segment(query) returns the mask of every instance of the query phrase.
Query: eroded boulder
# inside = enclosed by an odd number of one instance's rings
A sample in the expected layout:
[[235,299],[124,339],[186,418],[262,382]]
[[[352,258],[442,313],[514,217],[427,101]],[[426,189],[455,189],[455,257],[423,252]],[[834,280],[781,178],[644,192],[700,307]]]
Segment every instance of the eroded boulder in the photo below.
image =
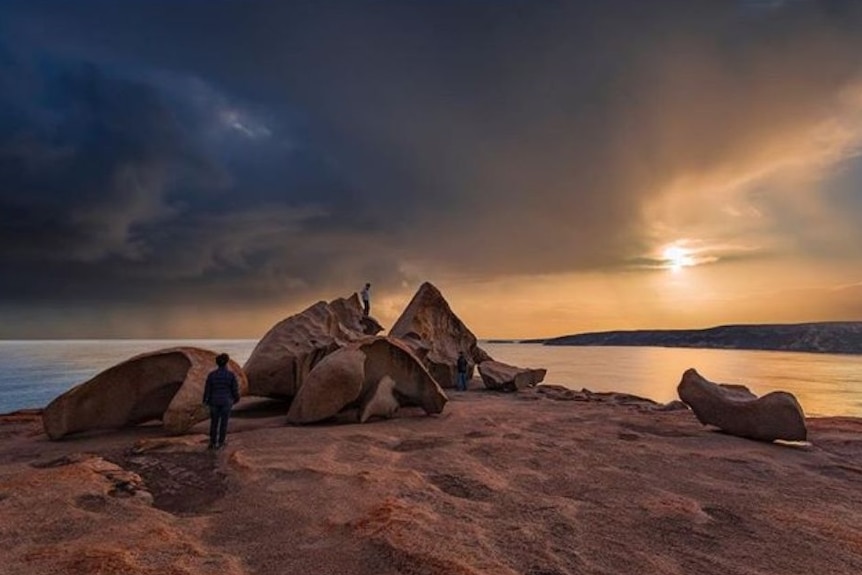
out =
[[283,320],[270,329],[255,347],[243,368],[248,378],[250,394],[291,400],[295,396],[312,369],[325,357],[336,350],[365,337],[371,332],[379,331],[379,324],[369,318],[363,318],[362,307],[358,294],[346,298],[340,298],[328,303],[321,301],[301,312]]
[[360,422],[364,423],[372,417],[391,418],[400,407],[399,400],[395,390],[396,384],[395,380],[388,375],[384,375],[379,381],[374,389],[363,405],[359,415]]
[[[448,398],[422,362],[411,352],[410,348],[397,339],[386,337],[376,337],[359,345],[366,355],[365,371],[367,381],[380,382],[384,376],[389,376],[395,381],[394,392],[398,398],[400,405],[411,405],[420,407],[428,414],[440,413],[448,400]],[[372,392],[378,391],[372,388]]]
[[478,369],[483,382],[486,388],[498,391],[515,391],[534,386],[543,381],[547,371],[546,369],[522,368],[491,360],[480,363]]
[[778,391],[758,397],[743,386],[737,385],[716,384],[705,379],[694,369],[688,369],[684,373],[677,389],[680,399],[689,406],[702,424],[715,426],[730,434],[741,437],[763,441],[785,440],[800,441],[807,439],[807,431],[803,410],[794,396],[788,392]]
[[419,354],[424,354],[423,361],[431,374],[441,387],[448,388],[456,387],[456,362],[459,351],[463,351],[468,359],[470,377],[474,366],[492,358],[477,345],[477,340],[475,336],[452,310],[440,291],[429,282],[425,282],[420,287],[388,334],[404,341]]
[[380,333],[384,329],[382,325],[374,318],[370,316],[365,316],[360,319],[360,324],[363,334],[372,336]]
[[302,424],[325,420],[348,408],[358,408],[360,422],[375,416],[389,417],[401,406],[410,405],[419,406],[428,414],[440,413],[448,398],[425,367],[401,341],[387,337],[371,337],[351,344],[332,353],[311,370],[292,403],[288,415],[288,422]]
[[365,354],[358,348],[342,348],[325,357],[310,371],[304,383],[291,404],[288,414],[288,421],[292,423],[309,423],[323,420],[332,417],[345,407],[357,401],[362,394],[365,381]]
[[[115,429],[160,419],[169,433],[183,433],[196,423],[208,418],[208,410],[201,404],[207,375],[215,368],[216,352],[192,347],[177,347],[141,354],[108,369],[54,399],[44,410],[42,416],[43,426],[50,439],[59,439],[72,433],[101,429]],[[228,368],[237,375],[241,396],[249,393],[247,380],[240,366],[231,360]]]

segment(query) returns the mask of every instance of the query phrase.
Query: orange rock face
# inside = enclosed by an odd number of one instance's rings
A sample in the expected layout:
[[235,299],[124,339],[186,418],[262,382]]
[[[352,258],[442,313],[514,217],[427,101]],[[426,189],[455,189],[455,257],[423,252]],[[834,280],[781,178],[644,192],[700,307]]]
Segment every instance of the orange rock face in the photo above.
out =
[[817,417],[807,421],[809,444],[760,443],[705,429],[689,410],[655,411],[653,404],[630,397],[566,391],[542,385],[513,394],[472,393],[453,396],[440,417],[414,417],[414,410],[402,408],[386,423],[285,426],[283,408],[234,410],[227,449],[207,452],[204,422],[193,429],[197,434],[166,438],[146,426],[49,442],[35,416],[0,417],[0,571],[5,575],[59,574],[146,575],[269,575],[302,574],[372,575],[529,574],[637,575],[820,574],[862,574],[862,419]]
[[[98,456],[84,455],[19,467],[10,478],[9,467],[3,466],[0,481],[3,485],[2,516],[0,523],[0,542],[3,546],[1,572],[10,575],[24,575],[30,573],[137,575],[185,575],[211,573],[213,569],[228,575],[241,575],[247,573],[240,560],[202,541],[204,522],[174,516],[153,507],[153,498],[140,476]],[[11,538],[7,529],[14,528],[15,536]]]

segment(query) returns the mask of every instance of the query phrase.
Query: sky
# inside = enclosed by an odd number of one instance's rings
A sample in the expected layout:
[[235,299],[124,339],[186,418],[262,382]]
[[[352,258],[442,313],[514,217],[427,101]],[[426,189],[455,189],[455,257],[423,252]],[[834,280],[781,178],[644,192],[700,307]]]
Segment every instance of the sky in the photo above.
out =
[[466,324],[481,338],[525,338],[619,329],[696,328],[735,323],[777,323],[862,319],[862,3],[855,0],[448,0],[267,2],[254,0],[4,0],[0,13],[0,338],[258,338],[278,321],[316,302],[349,295],[372,283],[372,315],[389,327],[424,280],[436,285]]

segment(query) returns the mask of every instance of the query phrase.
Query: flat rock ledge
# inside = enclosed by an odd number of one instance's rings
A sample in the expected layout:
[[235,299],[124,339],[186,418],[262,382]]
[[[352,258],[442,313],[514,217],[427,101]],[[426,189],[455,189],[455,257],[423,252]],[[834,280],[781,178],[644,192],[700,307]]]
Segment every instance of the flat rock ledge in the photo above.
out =
[[206,450],[206,422],[195,425],[190,435],[166,437],[152,425],[71,437],[61,442],[47,441],[37,412],[0,416],[0,540],[3,575],[102,573],[116,575],[281,575],[287,573],[358,575],[538,575],[635,573],[639,575],[819,574],[854,575],[862,572],[862,489],[862,420],[855,418],[814,418],[807,420],[808,444],[747,441],[705,428],[689,409],[654,411],[627,394],[595,393],[542,385],[515,393],[470,393],[454,395],[438,417],[414,417],[417,408],[398,410],[389,421],[359,425],[284,426],[283,403],[269,401],[267,411],[256,407],[258,399],[244,398],[231,419],[227,448],[216,452]]

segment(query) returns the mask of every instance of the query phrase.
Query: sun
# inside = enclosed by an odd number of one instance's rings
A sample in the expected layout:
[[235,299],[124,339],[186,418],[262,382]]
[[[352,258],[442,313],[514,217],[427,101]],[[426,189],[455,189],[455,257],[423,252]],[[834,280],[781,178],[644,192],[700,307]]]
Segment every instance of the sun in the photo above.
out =
[[683,268],[693,266],[696,262],[692,255],[692,251],[677,245],[672,245],[665,248],[662,253],[662,257],[667,268],[675,272],[679,271]]

